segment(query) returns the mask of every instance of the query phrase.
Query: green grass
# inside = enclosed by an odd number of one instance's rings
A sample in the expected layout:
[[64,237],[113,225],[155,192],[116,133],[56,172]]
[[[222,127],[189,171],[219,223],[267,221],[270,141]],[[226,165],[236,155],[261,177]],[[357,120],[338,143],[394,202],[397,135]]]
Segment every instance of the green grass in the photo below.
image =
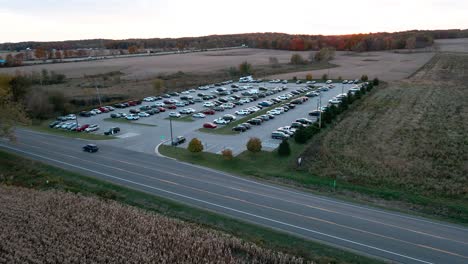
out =
[[117,137],[112,136],[108,136],[101,134],[95,134],[83,132],[70,131],[66,130],[51,128],[47,127],[50,122],[46,121],[43,121],[38,124],[28,125],[30,126],[24,126],[25,128],[33,130],[50,134],[58,135],[66,137],[77,138],[92,140],[107,140],[114,139]]
[[284,233],[241,221],[200,209],[188,206],[162,198],[82,175],[64,170],[17,156],[0,150],[0,180],[0,184],[19,186],[43,190],[57,190],[78,193],[88,196],[95,196],[116,201],[167,216],[198,224],[208,228],[219,230],[230,234],[263,247],[287,253],[320,263],[381,263],[380,261],[300,238]]
[[158,125],[152,124],[140,123],[125,119],[126,118],[105,118],[104,121],[118,123],[125,123],[135,125],[148,126],[155,127]]
[[193,117],[189,115],[184,115],[186,116],[183,116],[179,118],[173,118],[169,117],[163,118],[167,120],[173,119],[172,120],[172,121],[185,122],[193,122],[195,121]]

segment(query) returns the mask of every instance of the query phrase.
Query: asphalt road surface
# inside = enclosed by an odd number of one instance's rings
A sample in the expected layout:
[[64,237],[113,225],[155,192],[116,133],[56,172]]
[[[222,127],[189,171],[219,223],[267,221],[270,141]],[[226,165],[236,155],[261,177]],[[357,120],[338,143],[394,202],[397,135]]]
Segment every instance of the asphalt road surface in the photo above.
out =
[[468,228],[417,217],[354,204],[310,194],[287,188],[243,178],[213,170],[182,163],[153,155],[103,144],[98,153],[85,153],[80,149],[88,141],[60,137],[18,129],[16,143],[0,140],[0,147],[11,152],[66,169],[167,198],[257,224],[286,232],[299,236],[400,263],[468,263]]

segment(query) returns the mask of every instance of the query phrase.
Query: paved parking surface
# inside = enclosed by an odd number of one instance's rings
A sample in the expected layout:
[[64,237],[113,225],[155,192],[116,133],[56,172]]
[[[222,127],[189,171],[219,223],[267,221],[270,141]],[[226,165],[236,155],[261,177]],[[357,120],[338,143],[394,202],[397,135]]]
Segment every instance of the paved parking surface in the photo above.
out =
[[[279,127],[289,125],[298,118],[305,117],[315,121],[314,117],[308,116],[308,112],[317,109],[319,97],[310,98],[307,102],[298,105],[293,109],[278,116],[274,119],[264,122],[259,126],[255,126],[243,133],[232,135],[222,135],[206,133],[199,131],[205,122],[210,122],[226,114],[233,114],[238,110],[257,105],[259,102],[280,96],[296,89],[306,87],[306,84],[288,83],[288,89],[283,91],[231,109],[201,118],[191,122],[172,121],[173,136],[183,136],[187,137],[187,142],[178,147],[186,148],[189,140],[195,137],[200,139],[204,145],[204,150],[213,153],[219,153],[226,148],[231,149],[236,156],[246,149],[245,145],[250,137],[257,137],[262,140],[263,150],[274,150],[279,144],[281,140],[271,139],[271,133]],[[170,139],[170,121],[166,119],[171,111],[178,111],[184,108],[193,108],[197,111],[208,109],[202,105],[205,101],[184,107],[179,107],[175,110],[168,109],[164,112],[148,117],[142,117],[137,121],[132,121],[136,124],[128,123],[119,123],[103,120],[110,117],[110,113],[105,113],[90,117],[79,117],[79,124],[98,124],[101,129],[93,133],[101,134],[111,127],[117,126],[121,128],[121,132],[116,135],[118,139],[99,142],[99,144],[107,144],[117,146],[136,151],[148,153],[154,153],[155,147],[159,144]],[[349,90],[354,84],[334,83],[335,88],[321,93],[322,105],[326,105],[328,100],[341,93]],[[234,83],[240,86],[251,86],[255,89],[261,86],[268,88],[278,87],[285,84],[263,82],[265,83]],[[150,105],[156,102],[144,102],[140,105],[123,109],[116,109],[113,113],[122,112],[127,113],[133,108],[137,109],[143,105]],[[202,91],[198,90],[190,95],[196,98],[198,93],[213,94],[217,87]],[[241,96],[242,90],[233,94]],[[231,84],[223,86],[230,90]],[[323,83],[317,83],[316,86],[326,85]],[[172,98],[180,101],[178,96]],[[137,125],[145,124],[154,126]],[[236,118],[243,118],[242,115]]]

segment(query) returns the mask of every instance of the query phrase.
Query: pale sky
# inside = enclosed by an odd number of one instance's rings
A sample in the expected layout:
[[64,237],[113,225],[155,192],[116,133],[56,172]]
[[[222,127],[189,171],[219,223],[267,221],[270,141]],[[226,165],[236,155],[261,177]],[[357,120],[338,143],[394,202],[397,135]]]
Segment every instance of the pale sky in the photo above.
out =
[[468,29],[468,0],[331,0],[321,1],[307,0],[271,1],[240,0],[232,1],[210,0],[80,0],[0,0],[0,42],[41,41],[104,38],[117,39],[178,37],[261,32],[277,32],[293,34],[320,34],[324,35],[399,31],[415,29]]

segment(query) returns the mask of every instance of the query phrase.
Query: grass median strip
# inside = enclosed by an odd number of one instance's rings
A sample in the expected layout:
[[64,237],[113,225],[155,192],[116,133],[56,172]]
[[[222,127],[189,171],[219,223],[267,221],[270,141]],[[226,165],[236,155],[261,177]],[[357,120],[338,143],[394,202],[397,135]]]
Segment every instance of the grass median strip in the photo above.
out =
[[200,209],[131,189],[61,169],[14,155],[0,150],[0,169],[5,177],[0,177],[0,184],[12,185],[42,190],[56,190],[67,191],[89,196],[96,196],[129,205],[134,206],[156,213],[194,223],[231,234],[246,241],[252,242],[262,247],[287,253],[320,263],[381,263],[380,261],[328,246],[267,228],[248,223]]
[[125,123],[135,125],[148,126],[155,127],[158,125],[153,124],[139,123],[134,121],[128,120],[124,118],[105,118],[104,121],[119,123]]

